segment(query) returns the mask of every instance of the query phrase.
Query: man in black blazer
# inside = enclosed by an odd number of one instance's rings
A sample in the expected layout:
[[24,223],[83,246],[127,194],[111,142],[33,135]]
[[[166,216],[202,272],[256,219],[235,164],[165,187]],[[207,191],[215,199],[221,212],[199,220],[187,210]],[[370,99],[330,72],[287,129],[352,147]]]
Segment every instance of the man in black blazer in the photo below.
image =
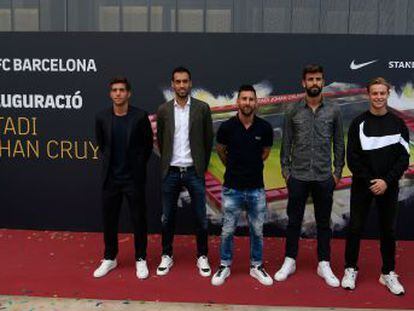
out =
[[118,241],[117,237],[119,216],[123,200],[126,199],[129,210],[134,232],[136,268],[136,274],[138,278],[143,279],[147,278],[149,273],[146,261],[147,235],[146,205],[145,196],[146,165],[152,150],[153,139],[151,126],[146,112],[138,108],[129,105],[131,94],[131,87],[126,78],[120,77],[113,79],[110,83],[110,97],[113,103],[111,107],[97,113],[95,125],[96,138],[102,158],[102,192],[104,239],[105,246],[104,257],[100,265],[94,272],[94,277],[102,277],[117,266]]
[[195,219],[197,242],[197,266],[201,275],[206,277],[212,273],[207,259],[208,243],[204,173],[207,169],[210,158],[213,140],[212,120],[209,105],[190,96],[190,92],[192,84],[190,71],[182,66],[172,70],[171,85],[175,95],[174,99],[161,105],[157,113],[157,140],[161,157],[162,181],[162,199],[163,203],[162,222],[162,258],[157,270],[157,275],[166,275],[173,264],[173,240],[175,228],[175,218],[179,194],[183,186],[187,189],[191,198],[191,208],[195,214]]

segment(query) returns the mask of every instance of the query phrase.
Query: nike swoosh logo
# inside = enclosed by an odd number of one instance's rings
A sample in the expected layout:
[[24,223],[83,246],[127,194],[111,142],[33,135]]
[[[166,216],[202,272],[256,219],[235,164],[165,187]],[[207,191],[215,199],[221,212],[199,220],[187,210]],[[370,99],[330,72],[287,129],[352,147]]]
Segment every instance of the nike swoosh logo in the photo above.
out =
[[350,65],[350,69],[353,70],[357,70],[364,67],[369,65],[378,61],[378,58],[377,60],[373,60],[371,61],[358,64],[355,63],[355,59],[354,61],[353,59]]
[[410,152],[409,143],[399,134],[388,135],[382,136],[366,136],[364,132],[364,128],[365,120],[359,126],[359,134],[361,146],[362,150],[372,150],[379,149],[395,144],[400,143],[406,150],[409,155]]

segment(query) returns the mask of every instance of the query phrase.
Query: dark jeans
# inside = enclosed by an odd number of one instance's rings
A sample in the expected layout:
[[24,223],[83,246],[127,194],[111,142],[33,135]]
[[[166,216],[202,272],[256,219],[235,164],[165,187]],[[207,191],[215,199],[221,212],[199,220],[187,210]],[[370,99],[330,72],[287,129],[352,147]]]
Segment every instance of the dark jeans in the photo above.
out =
[[330,261],[330,243],[332,232],[330,225],[332,206],[332,201],[333,191],[335,187],[335,183],[332,177],[324,181],[301,181],[291,176],[288,181],[288,185],[289,194],[288,199],[287,214],[289,218],[286,235],[286,256],[291,258],[296,259],[298,252],[298,245],[306,203],[309,193],[311,193],[314,205],[315,218],[317,226],[317,240],[318,244],[317,249],[318,257],[319,261]]
[[369,189],[369,185],[363,180],[354,178],[351,189],[350,223],[349,223],[345,254],[345,264],[346,268],[351,267],[358,270],[357,264],[359,253],[361,236],[369,211],[373,199],[375,199],[379,217],[380,239],[380,246],[383,264],[382,269],[382,273],[387,274],[395,269],[395,223],[398,205],[398,194],[399,190],[398,185],[389,186],[384,194],[379,196],[374,196]]
[[105,184],[102,195],[103,209],[104,241],[105,247],[104,258],[112,260],[116,258],[118,251],[118,229],[119,215],[124,197],[126,199],[133,228],[135,248],[135,259],[138,260],[139,258],[146,259],[147,237],[146,201],[145,198],[145,186],[143,185],[138,186],[132,183],[115,183],[109,179]]
[[179,195],[184,185],[188,191],[191,198],[191,208],[195,214],[196,224],[197,250],[197,256],[207,255],[208,251],[208,239],[207,226],[206,209],[205,186],[205,182],[204,177],[199,177],[196,173],[194,167],[190,167],[184,173],[175,168],[171,168],[162,183],[162,199],[163,203],[162,224],[162,254],[172,256],[173,254],[173,243],[175,228],[175,220],[177,208],[177,203]]

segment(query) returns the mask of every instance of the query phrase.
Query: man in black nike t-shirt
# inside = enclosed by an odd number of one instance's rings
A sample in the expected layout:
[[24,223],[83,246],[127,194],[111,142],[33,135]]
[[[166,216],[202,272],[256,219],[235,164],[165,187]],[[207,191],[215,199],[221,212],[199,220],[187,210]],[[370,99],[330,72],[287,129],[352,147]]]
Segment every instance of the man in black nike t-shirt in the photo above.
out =
[[404,294],[404,288],[398,280],[398,276],[395,272],[395,223],[398,201],[399,181],[409,164],[409,134],[405,122],[387,109],[387,102],[390,92],[390,84],[384,79],[380,77],[370,81],[367,88],[370,104],[369,110],[356,117],[350,125],[348,136],[347,161],[353,176],[351,191],[351,210],[345,254],[345,272],[341,284],[343,288],[354,289],[358,271],[357,263],[359,253],[361,234],[368,215],[372,200],[374,199],[378,210],[379,220],[381,253],[383,264],[379,282],[387,287],[393,294],[400,295]]

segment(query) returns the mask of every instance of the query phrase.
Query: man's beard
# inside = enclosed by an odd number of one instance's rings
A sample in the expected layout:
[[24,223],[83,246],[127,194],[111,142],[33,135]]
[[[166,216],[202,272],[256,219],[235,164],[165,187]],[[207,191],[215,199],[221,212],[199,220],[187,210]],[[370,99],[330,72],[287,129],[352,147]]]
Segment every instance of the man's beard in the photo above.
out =
[[249,108],[245,109],[247,108],[241,109],[240,110],[240,111],[243,115],[247,117],[251,116],[254,112],[254,108],[247,107]]
[[322,90],[322,88],[316,86],[312,86],[314,87],[304,89],[306,90],[306,92],[307,96],[311,97],[315,97],[319,96]]
[[188,97],[189,92],[187,91],[183,91],[185,92],[175,92],[176,96],[183,99]]

